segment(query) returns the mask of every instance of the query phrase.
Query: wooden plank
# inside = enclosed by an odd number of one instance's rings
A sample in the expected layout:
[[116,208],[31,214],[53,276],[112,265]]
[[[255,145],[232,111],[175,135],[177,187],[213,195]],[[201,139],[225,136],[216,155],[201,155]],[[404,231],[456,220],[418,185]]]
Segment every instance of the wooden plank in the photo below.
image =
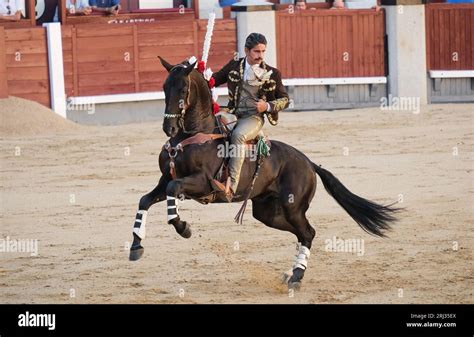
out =
[[220,69],[231,60],[233,55],[228,55],[230,56],[224,56],[210,57],[208,61],[208,65],[213,71],[217,71]]
[[465,45],[460,41],[464,41],[465,30],[464,27],[464,16],[459,10],[455,10],[455,22],[458,24],[459,28],[458,32],[455,36],[455,45],[456,50],[458,50],[459,57],[459,61],[456,68],[457,70],[464,69],[464,68],[467,64],[467,60],[465,57],[465,49],[463,45]]
[[77,45],[77,31],[75,27],[72,30],[72,51],[73,59],[72,57],[73,69],[73,95],[75,95],[79,96],[80,94],[78,80],[78,58],[81,58],[78,54]]
[[[128,47],[133,47],[133,34],[127,36],[122,36],[119,38],[97,37],[93,37],[81,38],[77,37],[77,49],[81,51],[86,51],[95,52],[99,51],[101,53],[108,52],[102,49],[109,49],[111,50]],[[131,51],[134,49],[132,48],[129,50]]]
[[140,84],[147,84],[151,83],[164,82],[168,74],[168,73],[163,67],[158,71],[154,71],[140,72],[139,74],[140,80]]
[[47,107],[50,108],[51,106],[50,96],[49,93],[15,93],[14,96],[34,101]]
[[4,28],[0,26],[0,98],[7,98],[8,96],[9,88],[8,90],[7,71],[7,65],[5,49],[5,30]]
[[22,54],[18,62],[15,54],[6,54],[6,64],[8,68],[18,67],[41,66],[45,66],[48,64],[47,53],[40,54]]
[[[63,62],[71,62],[72,64],[73,56],[72,47],[71,50],[63,50]],[[71,46],[72,44],[72,37],[71,39]]]
[[48,67],[21,67],[12,68],[8,69],[8,81],[17,80],[48,80],[49,76]]
[[[214,31],[224,31],[226,30],[231,31],[235,31],[236,29],[236,20],[234,19],[216,19],[215,22],[214,27]],[[207,30],[207,26],[208,20],[202,19],[200,20],[196,20],[197,26],[198,24],[198,29],[205,32]],[[282,18],[281,17],[277,11],[276,15],[280,18]]]
[[[135,80],[135,92],[139,92],[140,89],[139,84],[139,74],[138,70],[139,68],[138,57],[139,53],[138,48],[138,32],[137,27],[135,24],[133,27],[133,44],[134,48],[133,57],[133,68]],[[128,63],[132,63],[130,61],[130,59]]]
[[62,45],[63,51],[66,50],[72,50],[72,40],[69,36],[69,38],[66,37],[65,39],[63,36],[62,41]]
[[188,57],[194,53],[194,44],[186,44],[188,45],[183,45],[178,48],[167,48],[163,46],[155,46],[139,47],[139,59],[152,59],[156,60],[157,56],[161,56],[167,60],[167,58],[178,59],[177,63],[183,61],[187,57]]
[[6,54],[14,54],[19,51],[21,54],[37,54],[46,53],[47,51],[46,39],[42,40],[36,40],[14,41],[6,41]]
[[324,32],[324,17],[320,16],[316,16],[315,18],[317,21],[318,44],[317,46],[318,48],[318,73],[320,77],[324,77],[324,68],[325,66],[324,61],[325,49],[324,51],[325,45],[325,38],[326,34]]
[[69,76],[73,77],[73,63],[71,62],[64,62],[63,64],[63,68],[64,74],[65,76]]
[[433,15],[436,19],[435,23],[436,27],[432,27],[435,29],[436,35],[435,35],[433,40],[434,46],[434,54],[435,68],[433,69],[441,69],[441,49],[442,41],[441,43],[442,37],[442,24],[443,20],[441,12],[433,10]]
[[[237,41],[236,32],[234,31],[219,31],[214,33],[212,37],[212,43],[216,42],[217,43],[227,43],[231,42],[236,43]],[[206,32],[198,32],[198,41],[201,46],[204,41]]]
[[158,82],[154,83],[151,83],[141,84],[141,92],[149,92],[162,91],[163,89],[163,82]]
[[115,73],[119,71],[134,71],[135,67],[135,62],[133,58],[133,53],[130,56],[130,61],[120,60],[122,61],[109,61],[87,62],[81,62],[77,64],[77,69],[79,76],[87,74],[94,74]]
[[94,25],[92,26],[88,25],[82,26],[84,25],[77,25],[76,28],[78,38],[91,37],[120,37],[125,35],[127,36],[133,34],[133,29],[138,25]]
[[80,88],[82,96],[89,96],[102,95],[115,94],[130,93],[134,92],[135,88],[134,82],[129,84],[121,84],[115,85],[107,84],[99,86],[84,86]]
[[93,51],[83,50],[77,50],[76,55],[79,62],[88,62],[111,61],[119,61],[124,59],[125,53],[133,53],[133,47],[122,47],[107,50],[106,51],[102,50]]
[[61,27],[62,33],[62,37],[65,38],[71,38],[72,36],[72,30],[73,26],[63,25]]
[[334,48],[335,56],[333,61],[334,67],[334,73],[335,77],[342,77],[342,70],[344,61],[343,60],[343,51],[342,28],[342,16],[336,16],[334,22],[335,26],[334,27],[335,36],[334,43],[335,50]]
[[66,96],[68,97],[73,96],[74,91],[73,86],[73,76],[71,75],[65,75],[64,78],[65,82],[65,86]]
[[25,3],[25,10],[26,14],[30,21],[31,26],[34,27],[36,24],[36,13],[35,9],[36,1],[34,0],[26,0]]
[[[120,85],[125,84],[132,84],[134,88],[134,73],[133,71],[124,72],[118,71],[114,73],[92,74],[79,74],[79,87],[82,95],[85,95],[81,92],[83,87],[94,86]],[[130,92],[134,92],[134,89],[133,90]]]
[[378,56],[380,60],[379,68],[377,74],[377,76],[386,76],[385,71],[385,50],[384,46],[385,26],[385,11],[384,11],[380,14],[379,21],[379,29],[378,44],[379,56]]
[[434,30],[434,19],[433,14],[430,8],[431,7],[425,6],[425,18],[426,16],[425,23],[426,40],[427,56],[427,70],[431,70],[433,66],[434,62],[433,56],[434,54],[433,38]]
[[182,44],[194,44],[194,34],[192,30],[191,31],[182,33],[178,36],[173,34],[171,35],[168,33],[141,34],[139,36],[139,47],[146,46],[178,46]]
[[359,25],[359,17],[357,16],[352,16],[353,22],[352,21],[353,29],[353,36],[352,36],[354,48],[353,55],[353,62],[354,62],[352,75],[356,76],[360,76],[360,63],[361,55],[360,57],[361,45],[361,41],[362,41],[360,28]]
[[202,55],[200,55],[198,40],[198,27],[197,20],[194,20],[193,23],[193,51],[195,52],[192,54],[200,60],[202,57]]
[[306,18],[305,36],[308,50],[308,61],[306,69],[306,73],[309,75],[313,74],[314,54],[314,49],[312,36],[314,33],[312,30],[314,16],[310,16]]
[[308,67],[309,69],[310,58],[308,46],[307,33],[308,26],[307,25],[307,17],[301,16],[297,18],[299,22],[299,26],[300,30],[299,29],[301,39],[297,38],[298,46],[299,44],[298,50],[301,51],[303,58],[302,56],[303,63],[298,67],[299,69],[300,76],[308,76],[309,72]]
[[368,58],[369,66],[369,76],[375,76],[375,28],[374,15],[368,15],[368,26],[369,30],[368,33],[369,41],[368,45],[369,59]]
[[449,65],[449,69],[451,70],[455,70],[459,62],[459,58],[458,56],[458,61],[453,60],[453,55],[455,52],[460,53],[456,49],[455,41],[455,37],[458,33],[457,29],[454,29],[458,26],[455,20],[455,11],[456,10],[452,9],[449,12],[449,58],[450,60]]
[[43,80],[8,80],[9,94],[11,95],[35,93],[49,93],[49,79]]
[[471,11],[464,11],[466,27],[465,44],[466,59],[468,60],[467,67],[467,69],[474,69],[474,31],[473,33],[474,27],[474,10],[469,10]]
[[193,20],[188,21],[186,20],[172,21],[173,20],[155,24],[148,24],[138,25],[139,37],[143,34],[166,33],[174,33],[177,35],[184,32],[188,32],[192,31],[193,27]]
[[33,28],[11,29],[6,29],[5,32],[5,37],[6,41],[19,41],[38,40],[42,40],[46,38],[45,28],[40,27],[36,28],[37,27]]

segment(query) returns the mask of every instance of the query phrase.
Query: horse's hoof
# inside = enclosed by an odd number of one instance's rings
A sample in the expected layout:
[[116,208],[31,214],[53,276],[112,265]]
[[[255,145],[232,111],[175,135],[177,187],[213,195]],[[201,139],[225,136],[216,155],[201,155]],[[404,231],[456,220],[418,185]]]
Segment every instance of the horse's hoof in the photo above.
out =
[[135,261],[140,259],[142,256],[144,252],[144,248],[141,246],[138,247],[130,250],[129,260],[131,261]]
[[184,230],[180,233],[179,233],[182,237],[187,239],[191,237],[192,235],[192,233],[190,225],[186,223],[185,226]]
[[288,284],[289,281],[292,276],[292,273],[286,272],[281,275],[281,283],[284,284]]
[[292,281],[288,282],[288,289],[290,289],[298,291],[301,289],[302,282],[301,281],[291,282]]

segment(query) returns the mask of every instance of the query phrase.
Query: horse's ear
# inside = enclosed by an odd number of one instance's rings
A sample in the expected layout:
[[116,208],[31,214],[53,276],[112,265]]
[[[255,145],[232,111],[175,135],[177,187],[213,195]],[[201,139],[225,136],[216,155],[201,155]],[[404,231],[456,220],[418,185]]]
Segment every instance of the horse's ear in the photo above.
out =
[[189,75],[195,67],[195,66],[197,62],[196,60],[195,62],[186,67],[185,71],[185,75]]
[[165,60],[159,56],[157,57],[160,59],[161,63],[168,72],[172,71],[171,70],[174,66],[170,64]]

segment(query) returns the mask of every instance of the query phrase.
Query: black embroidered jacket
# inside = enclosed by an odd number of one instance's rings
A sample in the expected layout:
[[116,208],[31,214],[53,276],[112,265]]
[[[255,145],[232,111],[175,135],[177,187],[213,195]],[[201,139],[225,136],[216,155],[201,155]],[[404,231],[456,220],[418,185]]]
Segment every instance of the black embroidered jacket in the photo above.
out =
[[[281,79],[281,74],[279,70],[262,62],[260,67],[268,71],[272,71],[269,78],[264,78],[263,80],[259,80],[260,84],[260,87],[258,91],[258,98],[262,99],[270,104],[271,110],[270,112],[265,112],[271,125],[276,125],[278,121],[278,112],[288,107],[289,103],[289,98]],[[215,86],[217,87],[227,82],[229,98],[228,108],[230,113],[234,113],[236,102],[239,102],[244,73],[245,63],[245,58],[241,58],[238,60],[232,60],[220,70],[213,74],[215,81]]]

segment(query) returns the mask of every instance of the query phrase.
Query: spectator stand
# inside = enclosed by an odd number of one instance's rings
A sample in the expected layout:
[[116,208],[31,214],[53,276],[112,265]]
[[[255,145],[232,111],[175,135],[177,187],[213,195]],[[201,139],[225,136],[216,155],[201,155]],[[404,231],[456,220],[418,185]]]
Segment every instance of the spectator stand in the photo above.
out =
[[121,0],[121,10],[119,16],[106,16],[96,12],[86,16],[78,15],[68,15],[65,4],[67,0],[58,0],[60,21],[65,25],[72,25],[85,23],[90,24],[104,23],[111,24],[116,24],[146,22],[155,22],[167,20],[188,19],[199,19],[199,0],[193,0],[188,2],[192,5],[186,8],[185,1],[173,1],[173,8],[139,8],[139,0]]
[[25,0],[25,14],[27,15],[21,17],[20,21],[15,21],[13,22],[0,19],[0,27],[7,28],[22,28],[31,27],[36,25],[35,4],[35,0]]

